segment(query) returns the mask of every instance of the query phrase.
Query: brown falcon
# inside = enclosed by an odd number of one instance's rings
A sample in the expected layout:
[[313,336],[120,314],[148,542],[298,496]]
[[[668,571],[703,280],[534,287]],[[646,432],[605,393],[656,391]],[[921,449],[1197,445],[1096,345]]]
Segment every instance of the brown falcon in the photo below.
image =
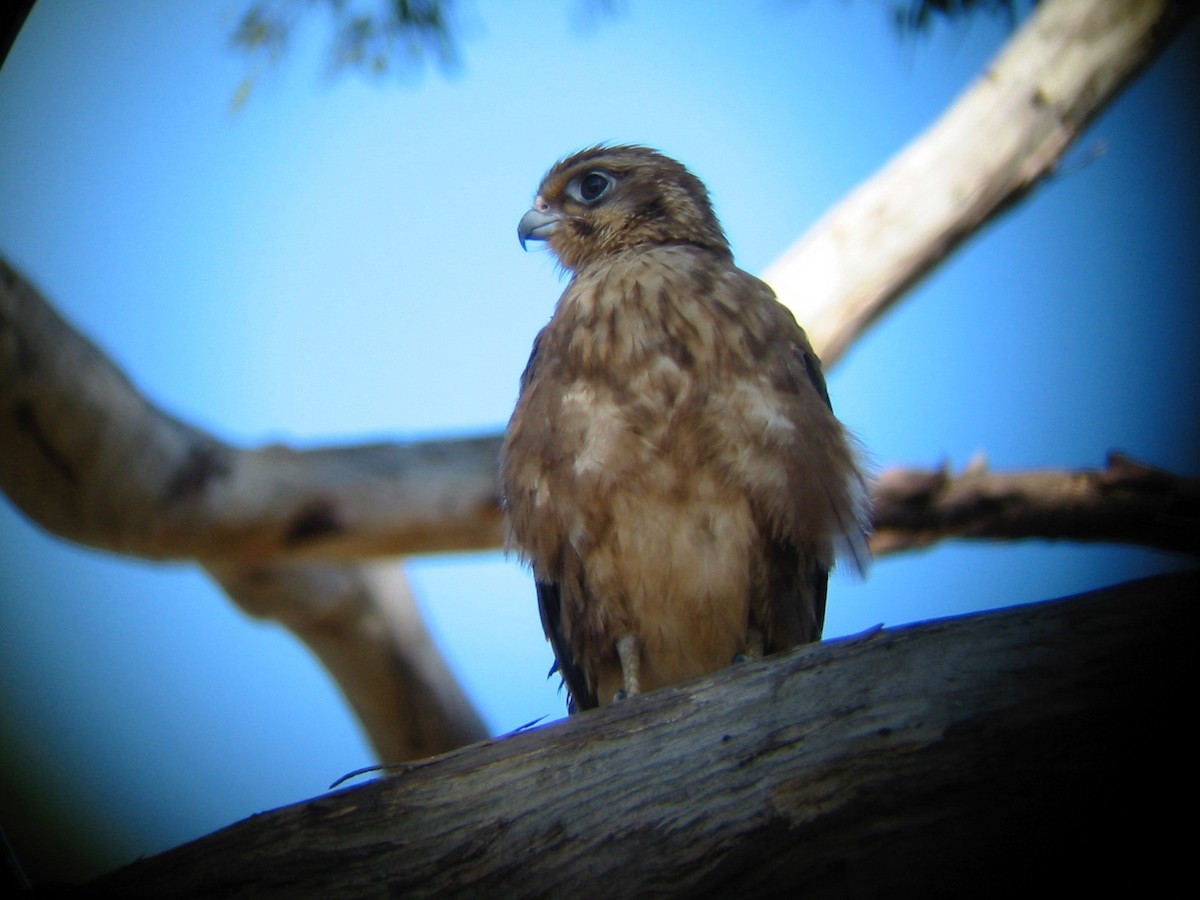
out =
[[532,565],[544,627],[574,708],[589,708],[716,670],[743,656],[757,656],[821,638],[828,574],[838,551],[860,564],[865,558],[865,488],[851,441],[831,410],[821,367],[802,329],[766,284],[737,267],[704,185],[681,164],[643,146],[597,146],[566,158],[550,169],[518,227],[519,239],[544,241],[572,276],[549,322],[536,338],[504,444],[501,473],[511,545]]

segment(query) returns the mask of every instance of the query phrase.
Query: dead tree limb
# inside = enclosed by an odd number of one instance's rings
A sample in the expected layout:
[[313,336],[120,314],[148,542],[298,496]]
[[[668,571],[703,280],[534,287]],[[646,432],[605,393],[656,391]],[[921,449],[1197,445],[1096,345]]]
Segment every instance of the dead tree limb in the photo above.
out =
[[0,475],[0,487],[29,517],[57,535],[97,548],[150,559],[192,559],[257,564],[316,559],[342,561],[371,557],[499,546],[502,533],[495,476],[500,437],[355,446],[301,451],[274,444],[256,449],[237,448],[171,415],[150,402],[101,350],[62,319],[31,282],[0,258]]
[[1190,780],[1189,742],[1179,740],[1176,691],[1190,666],[1200,574],[1193,572],[1139,581],[1077,597],[911,626],[810,646],[507,739],[491,741],[402,769],[392,777],[268,813],[103,877],[89,888],[99,895],[132,897],[613,896],[1004,896],[1132,882],[1151,895],[1185,873],[1187,835],[1159,811]]
[[804,326],[827,367],[839,360],[850,344],[916,283],[932,271],[964,241],[1024,197],[1056,169],[1062,157],[1088,124],[1157,56],[1196,11],[1196,4],[1187,0],[1045,0],[981,76],[935,124],[830,211],[765,271],[764,276]]
[[1035,538],[1128,544],[1200,556],[1200,479],[1182,477],[1112,453],[1104,469],[1077,471],[992,472],[984,464],[973,464],[956,477],[948,470],[895,469],[884,472],[872,488],[873,522],[872,550],[878,555],[925,547],[946,539],[1010,540]]

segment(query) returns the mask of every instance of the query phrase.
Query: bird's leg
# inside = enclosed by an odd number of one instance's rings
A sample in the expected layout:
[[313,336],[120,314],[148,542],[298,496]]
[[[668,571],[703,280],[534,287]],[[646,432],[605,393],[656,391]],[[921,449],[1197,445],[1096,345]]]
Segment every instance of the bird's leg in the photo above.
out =
[[764,639],[761,630],[755,627],[749,627],[747,635],[746,649],[734,655],[732,662],[737,663],[744,662],[750,659],[760,658],[763,654],[764,646]]
[[764,648],[764,637],[762,631],[755,627],[748,628],[747,643],[747,655],[751,658],[759,658],[763,656]]
[[616,647],[621,665],[624,688],[617,693],[616,699],[624,699],[640,693],[640,650],[637,638],[631,634],[623,634],[616,640]]

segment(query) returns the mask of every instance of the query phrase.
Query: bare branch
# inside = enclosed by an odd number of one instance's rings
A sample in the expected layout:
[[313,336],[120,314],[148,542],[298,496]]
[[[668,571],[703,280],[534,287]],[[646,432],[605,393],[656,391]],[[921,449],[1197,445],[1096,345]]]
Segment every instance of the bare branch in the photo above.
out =
[[299,451],[277,445],[251,450],[235,448],[153,406],[98,348],[67,324],[25,279],[0,257],[0,412],[6,425],[0,432],[0,486],[27,515],[55,534],[88,545],[134,556],[253,563],[317,558],[334,560],[499,546],[502,535],[495,470],[500,437]]
[[501,896],[508,897],[603,896],[1020,896],[1037,890],[1087,893],[1090,879],[1136,878],[1139,889],[1155,895],[1184,874],[1186,833],[1156,819],[1163,797],[1188,780],[1188,744],[1178,741],[1176,700],[1163,686],[1183,684],[1196,622],[1197,574],[1188,573],[1138,582],[1078,597],[913,626],[802,648],[532,731],[405,767],[398,775],[255,817],[104,877],[86,888],[94,896],[156,897]]
[[1043,3],[983,74],[938,121],[881,170],[840,202],[767,269],[763,276],[795,313],[827,367],[841,358],[854,339],[880,318],[903,293],[940,264],[955,248],[1024,196],[1055,170],[1062,156],[1091,120],[1164,48],[1196,10],[1196,3],[1175,0],[1055,0]]
[[284,565],[318,537],[335,554],[347,533],[367,533],[357,555],[386,551],[388,539],[403,547],[428,549],[498,544],[500,532],[493,473],[498,439],[412,446],[366,447],[300,453],[276,446],[257,451],[238,450],[152,406],[100,350],[62,320],[28,283],[0,258],[0,487],[31,517],[53,533],[90,545],[146,558],[197,558],[247,613],[280,621],[309,646],[337,679],[383,762],[428,755],[483,738],[487,732],[425,630],[410,590],[398,565]]
[[921,548],[949,538],[1004,540],[1035,538],[1131,544],[1200,556],[1200,479],[1182,477],[1132,460],[1120,454],[1110,454],[1105,470],[992,473],[984,463],[974,463],[956,478],[947,470],[893,469],[883,473],[873,489],[874,534],[870,545],[877,555]]

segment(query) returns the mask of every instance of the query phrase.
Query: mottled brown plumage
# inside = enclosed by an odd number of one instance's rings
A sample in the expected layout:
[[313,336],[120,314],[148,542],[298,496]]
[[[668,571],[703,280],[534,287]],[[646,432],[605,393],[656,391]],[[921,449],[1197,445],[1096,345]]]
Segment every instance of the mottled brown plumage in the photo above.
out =
[[551,168],[519,227],[520,240],[543,239],[572,276],[549,323],[537,336],[504,444],[502,478],[511,545],[533,566],[544,626],[575,707],[587,708],[720,669],[742,654],[752,656],[819,639],[823,625],[827,577],[838,548],[864,560],[864,485],[850,440],[831,412],[820,366],[803,332],[766,284],[737,268],[703,184],[680,164],[650,149],[633,146],[598,146],[573,155]]

